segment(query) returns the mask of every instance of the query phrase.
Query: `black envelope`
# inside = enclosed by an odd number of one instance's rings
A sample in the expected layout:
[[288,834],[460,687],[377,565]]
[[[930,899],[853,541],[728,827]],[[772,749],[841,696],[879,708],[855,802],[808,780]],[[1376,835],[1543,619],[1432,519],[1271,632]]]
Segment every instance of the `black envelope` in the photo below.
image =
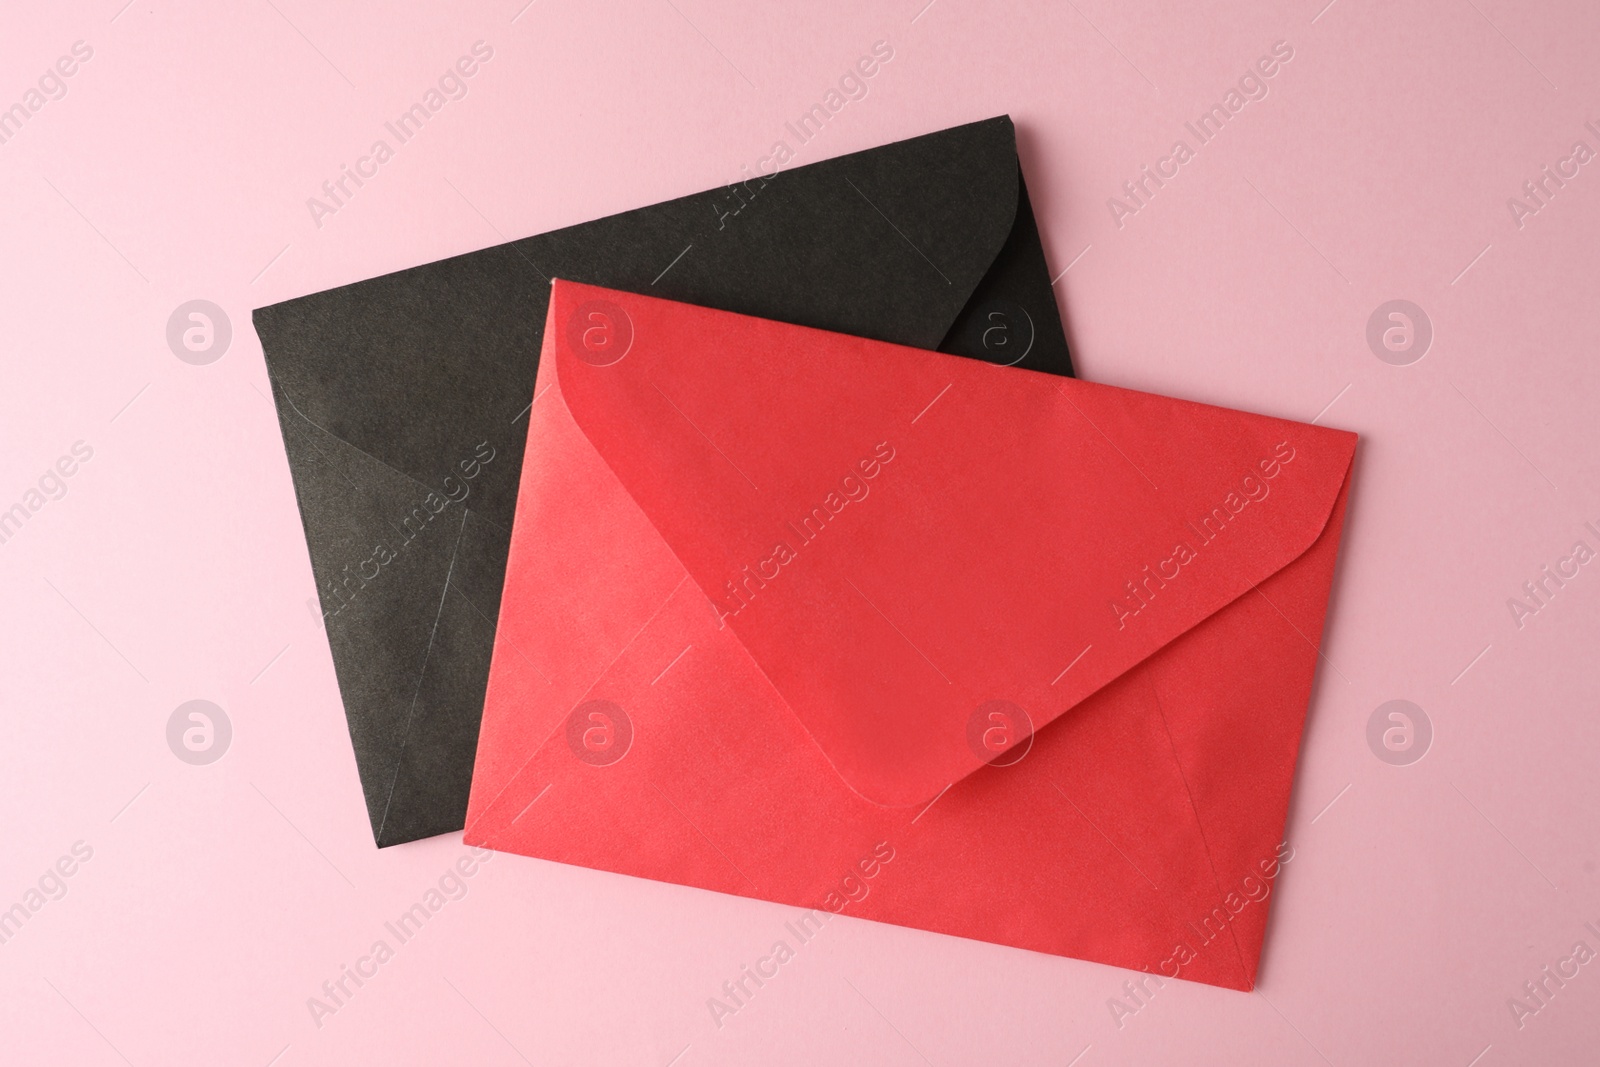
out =
[[1067,344],[1022,178],[1010,118],[998,117],[578,225],[258,309],[252,317],[261,340],[374,836],[380,847],[462,829],[494,637],[550,279],[558,277],[1070,376]]

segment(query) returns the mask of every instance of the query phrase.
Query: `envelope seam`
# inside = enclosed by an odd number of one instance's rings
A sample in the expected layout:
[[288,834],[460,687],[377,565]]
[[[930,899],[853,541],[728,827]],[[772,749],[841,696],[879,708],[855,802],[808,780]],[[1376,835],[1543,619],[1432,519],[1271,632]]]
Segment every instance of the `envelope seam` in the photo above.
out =
[[[1328,664],[1349,685],[1349,679],[1322,652],[1319,644],[1311,642],[1309,638],[1289,621],[1286,615],[1262,593],[1259,587],[1259,583],[1246,578],[1248,588],[1240,590],[1238,594],[1190,623],[1186,629],[1150,651],[1141,658],[1124,668],[1122,673],[1104,682],[1097,688],[1083,695],[1072,707],[1079,706],[1112,684],[1127,673],[1147,664],[1172,646],[1195,628],[1208,621],[1218,616],[1224,611],[1241,601],[1249,592],[1254,591],[1274,609],[1302,638],[1311,647],[1318,657]],[[1333,519],[1334,512],[1337,508],[1339,496],[1343,493],[1345,484],[1351,480],[1352,474],[1352,467],[1347,465],[1340,483],[1340,489],[1336,492],[1325,516],[1323,516],[1315,533],[1308,542],[1280,566],[1263,577],[1261,581],[1267,581],[1279,574],[1306,556],[1322,539],[1326,535],[1329,525]],[[1110,438],[1106,437],[1107,443],[1117,450],[1130,465],[1144,477],[1143,473],[1131,459],[1121,452]],[[1102,437],[1106,436],[1096,425],[1095,429],[1100,432]],[[1155,488],[1154,484],[1145,476],[1145,480]],[[1090,422],[1090,426],[1095,425],[1084,415],[1085,420]],[[1059,677],[1050,684],[1054,685],[1060,680]],[[1040,728],[1050,724],[1045,722]],[[1350,462],[1353,466],[1353,454]],[[1057,721],[1051,718],[1050,722]],[[1163,711],[1163,724],[1165,722]],[[1066,398],[1071,402],[1070,397]],[[1058,385],[1058,389],[1063,388]]]
[[[518,656],[532,668],[547,684],[551,684],[551,679],[520,648],[507,637],[506,642]],[[488,617],[465,592],[458,589],[457,592],[464,602],[487,623],[496,629],[496,643],[501,638],[496,622]]]
[[[435,492],[432,488],[417,478],[369,452],[338,434],[331,431],[312,420],[294,404],[286,389],[279,387],[274,392],[281,392],[286,403],[305,422],[335,441],[358,452],[396,474],[410,481],[430,493]],[[321,454],[321,449],[315,449]]]
[[922,251],[897,225],[871,200],[860,189],[847,175],[843,175],[845,181],[884,221],[914,251],[938,274],[948,287],[954,286],[952,282],[927,254]]
[[1117,853],[1156,893],[1159,899],[1165,897],[1164,891],[1135,863],[1071,798],[1054,779],[1047,778],[1050,783],[1087,825],[1112,847]]
[[[1200,839],[1203,852],[1213,879],[1213,885],[1219,904],[1222,900],[1221,884],[1199,811],[1179,758],[1156,686],[1152,683],[1149,688],[1158,713],[1173,761],[1174,767],[1184,788]],[[1230,940],[1234,947],[1241,974],[1253,987],[1254,980],[1246,964],[1232,922],[1227,925]]]
[[404,767],[404,757],[409,744],[410,733],[414,724],[416,707],[425,678],[432,648],[437,636],[438,627],[450,586],[450,582],[461,539],[464,533],[468,512],[463,508],[463,520],[451,556],[444,581],[439,604],[430,633],[430,638],[420,669],[399,751],[397,755],[395,768],[376,836],[380,844],[392,805],[393,796]]
[[[1252,583],[1252,588],[1284,621],[1313,651],[1324,662],[1338,674],[1349,685],[1351,680],[1343,674],[1321,650],[1319,642],[1314,642],[1274,603],[1266,596],[1257,583]],[[1318,535],[1316,540],[1306,549],[1306,553],[1300,554],[1303,556],[1311,551],[1326,532],[1327,524],[1325,523],[1323,529]],[[1297,561],[1301,557],[1295,557]]]
[[568,711],[519,767],[507,779],[505,783],[495,795],[483,808],[479,816],[464,828],[464,834],[470,834],[488,815],[506,792],[532,763],[561,729],[568,716],[583,703],[623,656],[664,610],[668,607],[684,584],[690,581],[690,576],[687,572],[658,609],[653,613],[606,667],[583,692]]
[[1130,467],[1144,479],[1159,496],[1161,491],[1138,464],[1121,449],[1082,409],[1072,398],[1067,388],[1062,383],[1057,383],[1055,389],[1074,409],[1100,436],[1109,445],[1127,462]]
[[[657,520],[644,506],[632,488],[627,485],[623,480],[607,451],[601,447],[595,442],[578,411],[565,396],[565,391],[559,388],[560,382],[558,370],[557,378],[552,387],[556,388],[572,419],[573,424],[588,442],[604,465],[611,479],[615,481],[619,489],[626,494],[639,508],[644,517],[651,525],[673,556],[684,569],[684,577],[683,582],[693,581],[702,596],[706,597],[715,609],[715,604],[711,600],[710,595],[694,576],[688,565],[678,553],[666,536]],[[729,630],[739,648],[750,661],[788,711],[795,717],[795,721],[804,729],[810,742],[828,763],[830,768],[841,782],[851,793],[867,803],[879,807],[886,807],[882,803],[867,796],[859,790],[854,785],[843,772],[835,761],[834,756],[815,736],[804,723],[787,697],[772,678],[766,667],[738,634],[738,632],[723,622],[718,627],[719,631],[725,628]],[[484,814],[479,817],[479,821],[486,817],[489,810],[498,802],[500,798],[533,759],[549,740],[548,736],[521,767],[510,777],[502,788],[483,810]],[[552,366],[559,367],[559,352],[557,352],[556,357],[552,362]],[[546,339],[552,336],[547,326]],[[547,314],[553,316],[554,299],[552,299],[552,311]],[[733,466],[732,461],[728,459],[729,465]],[[554,730],[550,736],[554,737]],[[555,341],[548,342],[553,345]],[[686,416],[684,421],[689,421]],[[702,432],[701,437],[706,436]],[[663,399],[666,395],[662,393]],[[691,426],[695,425],[690,421]],[[716,447],[713,442],[712,447]]]
[[703,840],[727,862],[730,867],[754,889],[760,894],[760,888],[726,853],[653,782],[646,779],[651,787],[679,816],[684,822],[698,833]]
[[[310,440],[310,435],[306,434],[305,445],[317,454],[326,463],[333,467],[334,463],[330,456],[319,447],[314,441]],[[359,492],[368,492],[364,487],[356,483],[343,472],[335,467],[335,472],[339,478]]]

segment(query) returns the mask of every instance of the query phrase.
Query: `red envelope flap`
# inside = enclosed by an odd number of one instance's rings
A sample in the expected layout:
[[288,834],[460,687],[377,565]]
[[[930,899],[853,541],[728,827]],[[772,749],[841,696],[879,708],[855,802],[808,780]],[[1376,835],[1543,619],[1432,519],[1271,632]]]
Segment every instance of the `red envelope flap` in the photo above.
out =
[[984,763],[1015,758],[1037,730],[1302,554],[1324,528],[1352,458],[1355,434],[557,280],[545,333],[555,341],[558,388],[576,421],[851,788],[876,804],[920,805]]

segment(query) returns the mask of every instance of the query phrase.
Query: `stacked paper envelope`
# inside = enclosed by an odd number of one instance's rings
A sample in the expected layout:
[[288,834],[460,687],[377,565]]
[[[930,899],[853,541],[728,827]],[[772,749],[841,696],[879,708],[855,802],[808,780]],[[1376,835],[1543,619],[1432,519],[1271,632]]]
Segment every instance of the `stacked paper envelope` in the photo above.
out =
[[[1292,777],[1346,504],[1354,434],[557,280],[551,295],[465,837],[470,844],[1248,989],[1256,971]],[[878,883],[858,900],[849,888],[869,875]]]
[[1348,496],[1354,434],[1076,380],[1006,118],[965,126],[279,304],[256,312],[374,836],[380,846],[464,828],[467,842],[536,857],[1244,989],[1254,984],[1275,880],[1292,855],[1283,831]]
[[254,318],[265,355],[374,838],[382,846],[462,829],[551,277],[566,277],[1061,374],[1071,374],[1067,345],[1018,162],[1012,123],[1000,117],[802,167],[257,309]]

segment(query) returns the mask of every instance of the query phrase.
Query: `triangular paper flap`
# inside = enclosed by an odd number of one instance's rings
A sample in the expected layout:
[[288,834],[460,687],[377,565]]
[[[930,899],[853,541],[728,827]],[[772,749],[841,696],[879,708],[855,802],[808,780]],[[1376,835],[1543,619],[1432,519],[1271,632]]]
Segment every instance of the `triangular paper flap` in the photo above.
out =
[[[1072,364],[1054,287],[1022,173],[1018,167],[1016,215],[1009,237],[942,342],[936,347],[938,351],[981,359],[996,364],[1072,376]],[[770,315],[783,321],[797,321],[782,315]],[[897,337],[878,338],[903,343]]]
[[[633,726],[625,758],[600,766],[577,761],[559,724],[572,713],[572,696],[555,694],[534,672],[503,672],[491,690],[466,842],[558,862],[818,909],[875,841],[893,842],[892,887],[847,904],[850,915],[1156,972],[1176,942],[1197,940],[1184,923],[1204,921],[1222,894],[1156,699],[1137,673],[1101,690],[1074,720],[1054,723],[1026,758],[1013,766],[980,770],[942,795],[929,810],[874,808],[841,788],[795,718],[751,669],[740,643],[720,633],[692,584],[646,608],[654,620],[621,654],[580,681],[631,714]],[[1226,935],[1183,969],[1184,978],[1242,988],[1246,976]],[[548,560],[529,560],[508,577],[507,602],[513,612],[545,613]],[[585,546],[626,557],[638,546],[637,527],[626,520],[591,532]],[[557,519],[523,512],[518,525],[565,541]],[[664,571],[646,563],[652,599],[661,597]],[[659,668],[690,641],[692,650],[658,683]],[[622,489],[585,482],[597,497],[612,503]],[[1249,664],[1253,650],[1238,646],[1226,661]],[[590,452],[572,466],[599,462]]]
[[1295,559],[1322,532],[1349,466],[1356,438],[1347,432],[970,361],[858,338],[558,281],[547,312],[560,392],[575,419],[851,788],[880,805],[921,804],[988,761],[1003,760],[1038,729]]
[[[470,786],[471,761],[439,762],[440,739],[472,731],[463,744],[471,752],[480,715],[509,533],[471,510],[473,478],[451,480],[452,496],[432,491],[304,419],[295,398],[275,389],[283,434],[308,543],[323,549],[311,555],[326,630],[374,835],[380,845],[448,831],[464,809]],[[481,450],[474,458],[479,477],[493,464],[494,452]]]

